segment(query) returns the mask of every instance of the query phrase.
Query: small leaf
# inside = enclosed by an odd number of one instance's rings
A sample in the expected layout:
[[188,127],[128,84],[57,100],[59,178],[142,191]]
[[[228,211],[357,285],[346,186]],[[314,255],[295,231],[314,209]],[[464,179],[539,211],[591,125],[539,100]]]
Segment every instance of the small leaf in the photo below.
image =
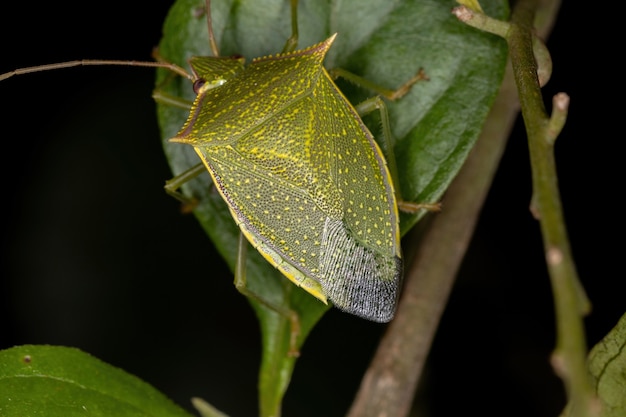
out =
[[594,346],[589,355],[588,364],[589,371],[593,378],[596,392],[602,403],[601,417],[622,417],[626,415],[626,314],[621,317],[617,324],[599,343]]
[[157,417],[191,417],[189,414],[151,386],[134,376],[101,361],[75,348],[25,345],[0,351],[0,415],[4,417],[20,417],[40,415],[66,417],[76,416]]

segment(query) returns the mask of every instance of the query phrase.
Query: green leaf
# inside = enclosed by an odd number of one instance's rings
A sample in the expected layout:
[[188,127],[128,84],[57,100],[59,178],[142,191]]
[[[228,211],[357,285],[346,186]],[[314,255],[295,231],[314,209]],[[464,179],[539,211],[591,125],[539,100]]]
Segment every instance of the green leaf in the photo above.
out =
[[189,414],[151,386],[134,376],[101,361],[75,348],[25,345],[0,351],[0,415],[4,417],[52,416],[67,417],[75,416],[158,417],[189,417]]
[[626,415],[626,314],[621,317],[617,324],[599,343],[594,346],[589,355],[588,363],[588,367],[594,381],[596,392],[602,404],[601,417],[621,417]]
[[[438,202],[473,146],[499,87],[505,64],[506,48],[504,41],[466,26],[458,21],[450,12],[454,1],[424,0],[331,1],[309,0],[299,2],[299,48],[316,44],[337,31],[338,36],[325,62],[328,68],[341,67],[388,88],[396,88],[412,77],[420,67],[424,69],[431,81],[418,83],[404,99],[388,104],[395,142],[395,151],[400,177],[398,186],[405,200],[420,202]],[[238,54],[250,59],[280,52],[291,33],[289,0],[221,1],[214,0],[212,6],[213,27],[223,56]],[[296,360],[287,355],[290,327],[285,318],[251,300],[261,324],[263,341],[263,359],[260,375],[260,415],[277,415]],[[276,304],[296,310],[300,315],[302,327],[298,345],[303,343],[308,333],[328,307],[292,284],[255,252],[250,249],[247,264],[248,287]],[[178,0],[172,8],[164,25],[164,36],[159,47],[161,58],[185,67],[191,55],[211,55],[208,45],[206,17],[203,12],[204,0]],[[233,270],[236,261],[238,229],[220,195],[210,187],[210,178],[207,173],[183,186],[184,194],[196,197],[201,202],[194,213],[222,256]],[[166,153],[175,175],[200,162],[192,147],[167,142],[182,126],[189,112],[169,106],[159,105],[158,114]],[[156,86],[165,93],[191,101],[195,96],[188,81],[160,70]],[[481,1],[484,9],[493,17],[504,18],[508,11],[505,0]],[[354,104],[373,94],[338,80],[338,84]],[[402,215],[401,228],[406,231],[418,221],[420,215]],[[364,120],[376,136],[379,132],[379,119],[374,115]]]

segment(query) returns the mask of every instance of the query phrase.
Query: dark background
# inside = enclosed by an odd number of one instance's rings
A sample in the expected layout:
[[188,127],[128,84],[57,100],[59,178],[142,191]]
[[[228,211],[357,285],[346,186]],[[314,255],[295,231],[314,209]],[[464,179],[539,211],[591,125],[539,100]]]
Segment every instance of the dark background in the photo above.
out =
[[[90,67],[17,77],[0,83],[2,140],[3,213],[1,217],[0,348],[29,343],[76,346],[149,382],[188,409],[190,396],[202,396],[234,417],[256,414],[256,376],[259,360],[259,333],[253,312],[232,285],[232,276],[192,217],[180,215],[178,203],[163,192],[162,183],[171,176],[160,147],[152,99],[153,71],[144,69]],[[543,259],[539,227],[527,210],[531,193],[528,151],[519,121],[508,147],[435,340],[422,393],[433,417],[449,415],[458,409],[480,411],[482,415],[556,416],[563,406],[562,388],[547,362],[555,341],[551,291]],[[570,117],[556,147],[560,186],[571,242],[581,279],[593,304],[593,313],[586,319],[588,342],[593,345],[614,326],[626,309],[623,268],[619,256],[623,246],[622,202],[618,186],[623,128],[618,112],[623,106],[621,74],[607,16],[583,2],[565,2],[548,44],[554,61],[554,76],[544,90],[547,104],[554,93],[565,90],[571,97]],[[46,2],[36,0],[2,6],[0,13],[0,73],[19,67],[84,58],[150,60],[151,48],[157,44],[170,1]],[[322,320],[303,349],[285,404],[284,415],[344,415],[384,327],[331,310]]]

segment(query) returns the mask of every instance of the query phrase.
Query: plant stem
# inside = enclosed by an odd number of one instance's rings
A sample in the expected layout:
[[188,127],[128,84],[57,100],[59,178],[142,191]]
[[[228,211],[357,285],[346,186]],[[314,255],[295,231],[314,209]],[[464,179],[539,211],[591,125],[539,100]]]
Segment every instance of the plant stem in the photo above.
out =
[[533,193],[531,209],[540,222],[549,274],[554,295],[557,333],[556,347],[551,360],[554,369],[564,382],[569,401],[568,406],[571,416],[595,416],[599,410],[586,367],[586,346],[582,316],[588,311],[589,305],[578,278],[570,248],[559,195],[553,148],[555,139],[563,125],[569,100],[563,95],[557,96],[552,118],[548,117],[543,103],[533,51],[531,26],[537,6],[537,0],[522,0],[517,3],[513,14],[508,38],[511,60],[520,99],[520,103],[528,138],[533,181]]

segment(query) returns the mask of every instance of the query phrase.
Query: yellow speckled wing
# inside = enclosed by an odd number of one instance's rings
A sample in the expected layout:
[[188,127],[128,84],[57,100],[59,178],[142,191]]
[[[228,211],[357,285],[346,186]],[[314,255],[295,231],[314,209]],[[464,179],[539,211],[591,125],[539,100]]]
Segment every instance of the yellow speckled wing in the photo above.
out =
[[192,144],[203,161],[236,221],[250,242],[291,280],[322,300],[327,296],[339,309],[376,321],[388,321],[393,317],[402,273],[397,212],[393,187],[380,150],[356,113],[334,84],[323,67],[323,58],[332,43],[331,39],[303,51],[255,60],[231,82],[202,93],[197,98],[188,121],[174,141]]

